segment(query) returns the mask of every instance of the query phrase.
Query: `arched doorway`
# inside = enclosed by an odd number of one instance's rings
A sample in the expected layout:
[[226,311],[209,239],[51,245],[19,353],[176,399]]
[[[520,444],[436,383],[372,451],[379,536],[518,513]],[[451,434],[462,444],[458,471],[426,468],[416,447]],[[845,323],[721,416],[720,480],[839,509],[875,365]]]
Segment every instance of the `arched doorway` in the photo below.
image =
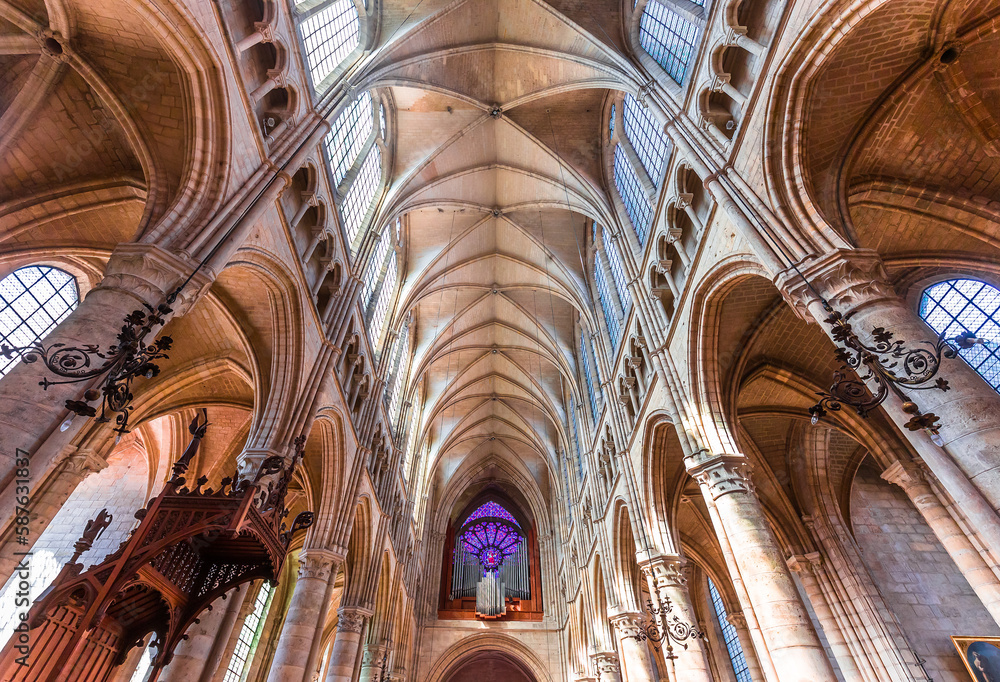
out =
[[468,657],[461,660],[444,676],[444,682],[538,682],[529,670],[515,658],[503,652],[487,650],[474,653]]

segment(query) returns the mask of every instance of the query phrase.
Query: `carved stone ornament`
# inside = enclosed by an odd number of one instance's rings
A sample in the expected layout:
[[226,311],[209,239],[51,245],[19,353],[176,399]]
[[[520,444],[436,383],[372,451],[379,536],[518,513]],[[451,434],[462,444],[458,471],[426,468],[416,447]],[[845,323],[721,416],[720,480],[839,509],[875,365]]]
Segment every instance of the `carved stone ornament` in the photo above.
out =
[[785,300],[800,318],[812,324],[818,319],[810,311],[811,305],[820,303],[816,293],[822,296],[836,309],[845,315],[866,305],[889,298],[896,298],[897,294],[889,283],[888,277],[880,257],[874,251],[858,249],[838,249],[819,258],[814,258],[799,264],[798,271],[790,269],[779,274],[775,279],[775,283]]
[[687,579],[683,571],[685,560],[680,555],[670,555],[668,556],[656,556],[641,564],[641,568],[644,574],[651,578],[657,590],[662,601],[665,596],[664,591],[673,588],[684,588],[687,584]]
[[[163,302],[169,294],[180,284],[195,267],[195,263],[188,263],[156,246],[143,244],[122,244],[117,247],[108,262],[104,277],[96,288],[119,290],[135,296],[146,303],[155,306]],[[208,289],[214,277],[204,268],[180,294],[171,307],[175,316],[185,315]]]
[[619,673],[619,664],[617,654],[609,652],[602,652],[591,656],[595,669],[599,675],[615,674]]
[[707,486],[714,501],[730,493],[754,493],[755,489],[750,474],[751,466],[748,460],[741,455],[712,455],[705,450],[701,450],[684,459],[689,473],[700,485]]
[[361,633],[364,626],[365,620],[368,615],[364,610],[346,607],[342,607],[338,612],[338,618],[337,631],[348,633]]
[[331,573],[339,562],[336,557],[332,553],[321,550],[304,550],[300,553],[298,575],[301,578],[310,578],[325,581],[329,580]]
[[619,633],[624,638],[628,638],[637,639],[642,629],[642,618],[640,614],[632,613],[625,613],[614,616],[609,619],[612,625]]

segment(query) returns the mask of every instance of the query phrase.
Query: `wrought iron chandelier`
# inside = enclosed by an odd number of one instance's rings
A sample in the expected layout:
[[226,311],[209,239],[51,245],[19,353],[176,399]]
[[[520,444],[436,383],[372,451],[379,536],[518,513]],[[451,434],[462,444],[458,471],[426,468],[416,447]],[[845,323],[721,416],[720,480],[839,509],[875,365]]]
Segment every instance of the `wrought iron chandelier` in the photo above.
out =
[[[967,331],[948,339],[942,334],[935,343],[925,342],[928,347],[908,349],[903,340],[893,340],[894,334],[880,326],[872,329],[872,342],[867,344],[860,340],[849,321],[851,314],[846,316],[835,310],[825,299],[821,299],[824,309],[830,314],[824,321],[832,327],[832,337],[838,345],[834,355],[842,366],[833,373],[833,382],[828,392],[819,392],[821,400],[809,410],[813,425],[830,411],[840,411],[845,404],[851,407],[865,419],[871,410],[880,405],[892,394],[902,400],[902,410],[911,416],[904,426],[911,431],[925,430],[936,445],[943,446],[944,442],[939,433],[940,426],[939,417],[932,412],[924,413],[903,389],[950,391],[948,380],[938,376],[942,358],[954,359],[963,350],[985,342]],[[867,381],[873,381],[877,388],[874,392],[868,388]]]
[[[174,340],[165,334],[147,344],[146,339],[156,328],[164,326],[166,316],[172,312],[171,306],[185,285],[190,281],[191,277],[168,295],[165,301],[154,308],[147,304],[125,316],[123,325],[117,336],[117,343],[102,351],[97,344],[70,346],[60,342],[44,345],[38,340],[27,346],[21,347],[0,346],[0,355],[7,359],[18,357],[25,363],[42,362],[49,371],[62,379],[53,381],[44,377],[39,383],[46,391],[49,386],[86,382],[104,376],[99,388],[91,388],[84,392],[81,400],[67,399],[64,406],[72,413],[59,427],[62,432],[70,427],[75,416],[92,417],[98,416],[97,423],[108,423],[115,414],[116,443],[125,434],[129,433],[129,420],[133,407],[132,382],[139,377],[152,378],[160,373],[159,360],[166,359]],[[100,417],[97,406],[91,404],[100,399]]]
[[704,634],[693,625],[682,620],[673,610],[673,603],[668,597],[664,596],[660,606],[656,608],[651,599],[647,600],[646,614],[642,623],[638,624],[639,631],[634,635],[627,636],[640,641],[649,641],[654,648],[659,650],[662,643],[666,643],[666,651],[663,656],[667,659],[676,659],[671,642],[676,643],[686,650],[688,646],[687,639],[704,639]]

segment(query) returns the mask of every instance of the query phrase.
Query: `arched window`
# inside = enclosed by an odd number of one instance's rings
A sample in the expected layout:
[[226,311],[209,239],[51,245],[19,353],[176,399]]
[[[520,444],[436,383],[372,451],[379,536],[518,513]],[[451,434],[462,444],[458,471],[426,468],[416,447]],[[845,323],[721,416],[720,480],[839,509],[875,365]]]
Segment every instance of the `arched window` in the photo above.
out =
[[384,105],[380,103],[379,107],[380,129],[380,134],[383,140],[386,138],[387,122]]
[[666,136],[661,132],[661,126],[637,100],[630,94],[625,94],[623,112],[625,134],[639,158],[650,180],[657,186],[660,182],[664,163],[669,147]]
[[708,586],[712,606],[718,621],[737,682],[753,682],[750,675],[744,652],[738,638],[735,627],[729,622],[727,613],[724,604],[716,587],[709,577]]
[[341,212],[345,227],[348,244],[353,245],[358,234],[365,216],[373,200],[381,178],[381,152],[377,145],[373,145],[368,153],[343,202]]
[[947,337],[953,337],[967,331],[988,342],[958,351],[960,356],[996,390],[1000,391],[1000,356],[997,351],[1000,340],[1000,290],[977,280],[957,279],[937,283],[924,291],[920,305],[920,315],[934,331]]
[[314,90],[318,93],[325,91],[328,85],[323,82],[347,56],[359,45],[360,29],[359,17],[352,0],[335,0],[337,1],[313,8],[310,13],[300,24],[300,32]]
[[398,428],[399,421],[401,416],[402,401],[410,360],[409,333],[409,321],[403,327],[396,341],[387,381],[390,389],[386,395],[386,401],[394,430]]
[[588,393],[592,416],[595,424],[599,415],[597,396],[591,364],[588,346],[585,333],[581,331],[580,342],[580,352],[582,357],[585,381]]
[[330,168],[333,174],[333,184],[337,187],[354,164],[362,148],[368,140],[373,130],[372,101],[371,94],[366,91],[361,95],[338,116],[325,139],[325,144]]
[[613,350],[616,350],[621,336],[621,327],[617,312],[611,299],[610,291],[601,262],[599,254],[595,254],[595,264],[594,268],[595,276],[595,282],[598,293],[608,332],[610,337]]
[[615,127],[616,105],[613,103],[611,107],[610,115],[609,120],[609,131],[612,135],[614,133]]
[[[683,84],[689,67],[695,56],[698,37],[698,28],[691,22],[657,0],[649,0],[643,11],[640,23],[640,44],[653,59],[658,62],[677,84]],[[695,4],[703,5],[703,0]]]
[[375,250],[366,270],[363,282],[362,299],[365,309],[369,337],[373,345],[378,345],[387,316],[389,305],[397,284],[398,275],[397,254],[392,246],[393,236],[393,229],[387,225],[376,246]]
[[247,615],[244,621],[234,650],[228,665],[223,682],[241,682],[245,677],[245,673],[253,659],[264,624],[266,614],[270,605],[273,589],[267,580],[263,581],[255,599],[253,611]]
[[623,311],[628,311],[631,306],[631,297],[627,289],[623,268],[618,251],[612,244],[608,236],[608,230],[602,230],[602,244],[608,260],[617,295]]
[[622,199],[634,231],[640,243],[644,244],[646,238],[651,212],[651,206],[638,178],[621,145],[617,145],[614,154],[614,179],[618,192]]
[[[79,294],[76,279],[67,272],[48,266],[28,266],[20,269],[0,280],[0,343],[12,347],[25,347],[43,339],[76,308],[79,302]],[[8,360],[0,356],[0,377],[4,376],[19,360],[14,358]]]

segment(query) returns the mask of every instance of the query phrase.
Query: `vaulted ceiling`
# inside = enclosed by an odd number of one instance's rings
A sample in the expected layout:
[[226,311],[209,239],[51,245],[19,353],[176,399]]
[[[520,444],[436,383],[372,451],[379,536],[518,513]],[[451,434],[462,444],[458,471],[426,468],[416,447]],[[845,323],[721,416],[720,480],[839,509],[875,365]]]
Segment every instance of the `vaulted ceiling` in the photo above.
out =
[[[430,446],[438,483],[445,485],[455,471],[495,457],[520,465],[545,490],[559,465],[555,453],[571,442],[566,430],[570,395],[577,394],[576,321],[596,315],[586,280],[586,239],[593,219],[606,224],[612,214],[605,178],[600,136],[610,90],[635,79],[620,51],[620,21],[608,21],[596,36],[574,22],[587,12],[569,16],[537,0],[465,0],[400,29],[366,71],[364,85],[388,88],[395,106],[393,170],[386,214],[407,216],[402,288],[396,319],[412,313],[417,340],[410,385],[425,395],[420,440]],[[381,34],[393,36],[392,21]]]

